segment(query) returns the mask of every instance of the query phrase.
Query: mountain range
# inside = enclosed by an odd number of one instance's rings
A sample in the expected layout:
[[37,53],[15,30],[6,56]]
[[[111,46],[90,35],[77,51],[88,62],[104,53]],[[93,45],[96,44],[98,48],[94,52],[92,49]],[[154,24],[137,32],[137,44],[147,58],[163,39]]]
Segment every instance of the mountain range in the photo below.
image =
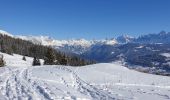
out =
[[20,36],[22,35],[16,36],[12,35],[9,33],[4,31],[0,31],[1,34],[7,35],[12,37],[30,41],[35,44],[39,44],[47,46],[51,46],[56,49],[60,51],[68,54],[77,55],[85,59],[97,61],[95,62],[109,62],[120,61],[125,65],[130,68],[145,72],[156,74],[166,75],[170,75],[170,57],[166,55],[170,55],[170,32],[168,32],[162,31],[156,34],[149,34],[140,36],[136,38],[131,36],[125,35],[120,36],[116,38],[97,40],[76,39],[66,40],[58,40],[51,38],[47,36]]

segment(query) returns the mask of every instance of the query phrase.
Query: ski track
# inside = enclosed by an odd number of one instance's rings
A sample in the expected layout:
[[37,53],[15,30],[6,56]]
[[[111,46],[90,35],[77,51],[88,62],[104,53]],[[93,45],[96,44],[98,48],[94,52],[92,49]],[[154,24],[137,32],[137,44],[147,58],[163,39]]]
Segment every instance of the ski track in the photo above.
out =
[[[65,78],[57,74],[55,74],[59,77],[60,77],[61,82],[66,86],[64,87],[71,87],[75,89],[75,90],[80,92],[81,94],[90,96],[92,98],[98,100],[113,100],[114,98],[106,93],[102,91],[91,85],[90,85],[79,78],[76,74],[76,73],[69,69],[63,66],[59,67],[58,65],[57,67],[54,67],[58,69],[58,70],[67,71],[65,72],[70,73],[71,76],[69,77],[73,76],[72,79],[73,77],[72,81],[74,82],[74,85],[72,85],[68,82],[67,81]],[[40,81],[39,79],[39,81],[44,84],[46,84],[42,86],[47,86],[42,89],[46,89],[44,90],[49,92],[46,92],[47,96],[50,97],[54,97],[49,95],[51,94],[55,94],[56,93],[52,93],[48,87],[48,83],[44,83],[46,82],[43,80]],[[77,98],[73,95],[71,95],[69,91],[65,91],[58,89],[67,95],[70,96],[70,99],[74,99]]]
[[[164,93],[163,94],[155,91],[159,91],[159,89],[169,89],[169,86],[158,86],[152,85],[154,86],[137,84],[131,84],[119,83],[111,84],[114,86],[110,86],[111,87],[106,89],[100,84],[95,84],[89,83],[81,79],[76,73],[76,72],[64,66],[54,66],[53,68],[57,70],[61,71],[61,73],[55,73],[55,71],[51,71],[47,69],[45,69],[47,66],[37,66],[35,67],[26,67],[22,68],[20,67],[16,67],[10,68],[12,67],[6,67],[4,72],[0,74],[0,95],[4,96],[6,100],[59,100],[63,99],[70,100],[84,99],[82,98],[97,100],[114,100],[115,98],[120,99],[124,99],[131,100],[136,99],[134,94],[143,94],[157,96],[166,99],[170,99],[170,97],[168,94]],[[33,73],[32,72],[37,69],[39,70],[43,70],[52,75],[54,75],[60,80],[56,80],[44,79],[40,77],[32,77]],[[130,96],[119,94],[119,90],[121,92],[128,93]],[[78,97],[76,95],[77,93],[82,95],[83,97],[84,98]],[[147,88],[154,89],[150,91],[146,90],[145,90],[145,86]],[[67,78],[62,75],[62,73],[63,73],[68,76]],[[62,85],[62,88],[61,88],[56,84]],[[61,93],[63,95],[58,95],[57,93]],[[134,89],[129,88],[127,87],[134,87]],[[109,84],[108,85],[107,87],[109,87]],[[116,91],[118,92],[113,92]]]
[[[13,56],[5,54],[3,54],[6,61],[6,66],[0,68],[0,100],[114,100],[112,99],[121,100],[170,100],[170,84],[169,77],[151,75],[129,70],[126,68],[118,64],[114,64],[104,63],[75,68],[76,67],[56,65],[32,66],[32,58],[28,57],[26,61],[21,60],[23,56],[14,54]],[[42,62],[43,64],[43,59]]]
[[[111,96],[110,96],[108,92],[100,90],[86,82],[81,79],[80,80],[80,76],[79,78],[78,75],[74,72],[68,68],[67,68],[63,66],[61,67],[55,67],[61,70],[67,71],[67,72],[71,73],[72,78],[73,76],[74,88],[76,89],[80,92],[86,95],[88,94],[89,95],[94,99],[101,100],[111,100],[115,98]],[[64,78],[61,79],[64,80]],[[65,81],[64,82],[65,84]]]
[[39,86],[34,84],[30,84],[28,80],[27,79],[27,70],[29,69],[25,68],[19,68],[15,70],[13,70],[9,69],[11,70],[7,73],[3,73],[5,74],[2,76],[0,77],[6,76],[4,75],[8,76],[5,80],[6,80],[3,85],[1,85],[2,96],[3,95],[5,96],[7,100],[24,100],[22,99],[27,100],[41,100],[46,99],[51,100],[45,93],[44,91],[43,93],[43,89]]
[[[5,72],[1,74],[0,75],[0,90],[2,94],[5,98],[7,100],[50,100],[56,100],[57,97],[50,87],[48,81],[41,79],[35,79],[31,77],[31,71],[35,69],[33,67],[17,68],[18,67],[14,68],[7,67]],[[97,89],[95,86],[90,85],[86,82],[79,78],[77,74],[70,69],[62,66],[60,67],[58,66],[54,68],[56,68],[59,70],[65,71],[69,73],[72,80],[74,84],[72,85],[63,77],[60,75],[56,74],[60,79],[62,84],[66,87],[71,88],[76,91],[83,95],[87,95],[85,96],[92,98],[90,99],[103,100],[113,100],[114,98],[105,91]],[[53,85],[53,89],[54,88],[63,93],[67,98],[63,97],[59,99],[69,99],[76,100],[76,96],[75,96],[68,91],[59,89],[57,86]],[[49,81],[52,82],[57,82],[55,81]]]

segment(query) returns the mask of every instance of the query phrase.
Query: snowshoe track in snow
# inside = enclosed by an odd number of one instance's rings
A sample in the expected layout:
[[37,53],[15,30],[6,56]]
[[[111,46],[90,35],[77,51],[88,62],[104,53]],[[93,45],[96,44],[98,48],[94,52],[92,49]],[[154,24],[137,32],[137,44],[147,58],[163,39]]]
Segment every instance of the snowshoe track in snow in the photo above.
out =
[[0,77],[0,100],[3,98],[2,100],[82,100],[80,99],[89,100],[111,100],[118,99],[123,100],[121,99],[129,100],[138,99],[137,95],[146,96],[156,98],[161,98],[162,100],[169,99],[170,99],[170,89],[168,85],[163,86],[163,85],[157,83],[156,85],[148,84],[139,84],[127,83],[123,82],[111,84],[95,84],[91,83],[85,78],[81,76],[85,74],[80,74],[80,69],[76,71],[75,68],[64,66],[37,66],[33,67],[6,67],[1,69],[0,72],[1,72]]
[[[72,90],[79,93],[80,94],[84,95],[89,98],[99,100],[110,100],[114,99],[114,98],[104,91],[100,90],[93,86],[88,84],[88,83],[79,78],[77,74],[70,69],[67,68],[63,66],[57,66],[56,69],[59,70],[63,71],[69,75],[68,77],[72,78],[72,82],[70,82],[61,75],[56,73],[51,73],[58,77],[60,80],[60,82],[53,80],[47,80],[47,81],[40,78],[32,78],[32,74],[31,72],[35,69],[40,68],[44,68],[42,67],[35,67],[13,68],[7,67],[5,72],[0,75],[0,87],[2,95],[8,100],[20,100],[24,99],[29,100],[47,100],[66,99],[71,99],[75,100],[77,98],[76,97],[71,91]],[[63,84],[63,87],[71,89],[70,91],[64,90],[60,89],[57,85],[53,85],[53,87],[50,86],[49,82],[58,83]],[[54,91],[53,92],[54,88],[59,91],[63,94],[63,97],[57,97],[57,93],[56,95]]]
[[170,77],[161,76],[142,73],[130,70],[123,66],[118,63],[113,64],[105,63],[90,65],[82,67],[77,67],[54,65],[55,66],[48,65],[50,66],[32,66],[32,62],[33,58],[27,57],[27,61],[22,60],[23,56],[15,54],[13,56],[6,54],[2,53],[6,62],[6,66],[0,68],[0,100],[109,100],[113,100],[114,98],[120,100],[170,100]]
[[[6,99],[9,100],[20,100],[25,99],[30,100],[34,99],[33,97],[37,98],[35,94],[36,94],[35,92],[27,82],[22,78],[21,74],[23,70],[26,70],[24,69],[18,69],[12,70],[10,69],[9,73],[4,74],[4,76],[9,76],[7,77],[6,78],[3,86],[1,86],[2,91],[1,89],[2,92],[4,92],[1,94],[5,95]],[[2,75],[1,77],[3,77]]]
[[110,97],[109,93],[105,92],[107,91],[102,91],[93,86],[86,82],[81,79],[80,80],[80,76],[79,78],[78,75],[73,71],[68,68],[67,68],[63,66],[61,67],[55,67],[57,68],[65,71],[69,73],[71,73],[71,74],[73,78],[74,86],[77,90],[78,91],[86,95],[90,95],[93,99],[102,100],[110,100],[115,98],[111,96]]

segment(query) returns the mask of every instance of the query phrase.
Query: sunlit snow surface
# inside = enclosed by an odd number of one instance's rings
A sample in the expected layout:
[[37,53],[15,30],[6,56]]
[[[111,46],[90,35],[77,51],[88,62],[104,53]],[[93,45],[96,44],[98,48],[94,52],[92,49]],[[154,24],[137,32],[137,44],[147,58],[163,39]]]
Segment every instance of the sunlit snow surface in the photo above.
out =
[[60,99],[67,100],[71,100],[69,99],[78,100],[94,99],[98,100],[102,99],[103,100],[110,100],[114,99],[127,100],[166,100],[170,99],[170,77],[154,75],[143,73],[137,72],[126,68],[117,63],[110,64],[108,63],[104,63],[92,65],[81,67],[75,67],[55,65],[53,66],[37,66],[33,67],[31,66],[32,62],[32,58],[26,57],[27,61],[22,61],[22,56],[18,55],[11,56],[6,54],[4,54],[7,66],[3,68],[0,68],[0,99],[5,100],[62,100]]

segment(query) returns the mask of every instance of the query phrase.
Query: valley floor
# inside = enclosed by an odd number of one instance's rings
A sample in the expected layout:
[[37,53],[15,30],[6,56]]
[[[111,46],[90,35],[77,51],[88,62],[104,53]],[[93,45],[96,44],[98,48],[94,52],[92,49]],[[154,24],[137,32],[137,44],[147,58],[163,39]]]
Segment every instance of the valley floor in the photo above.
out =
[[127,69],[127,68],[115,63],[113,64],[103,63],[81,67],[59,66],[61,65],[51,66],[31,66],[31,62],[32,58],[27,57],[27,61],[18,60],[22,58],[22,57],[18,55],[11,56],[9,55],[5,55],[5,59],[7,60],[7,66],[0,69],[0,100],[59,100],[71,100],[69,99],[76,100],[111,100],[115,99],[126,100],[166,100],[170,99],[170,77],[155,75],[148,74],[135,71]]

